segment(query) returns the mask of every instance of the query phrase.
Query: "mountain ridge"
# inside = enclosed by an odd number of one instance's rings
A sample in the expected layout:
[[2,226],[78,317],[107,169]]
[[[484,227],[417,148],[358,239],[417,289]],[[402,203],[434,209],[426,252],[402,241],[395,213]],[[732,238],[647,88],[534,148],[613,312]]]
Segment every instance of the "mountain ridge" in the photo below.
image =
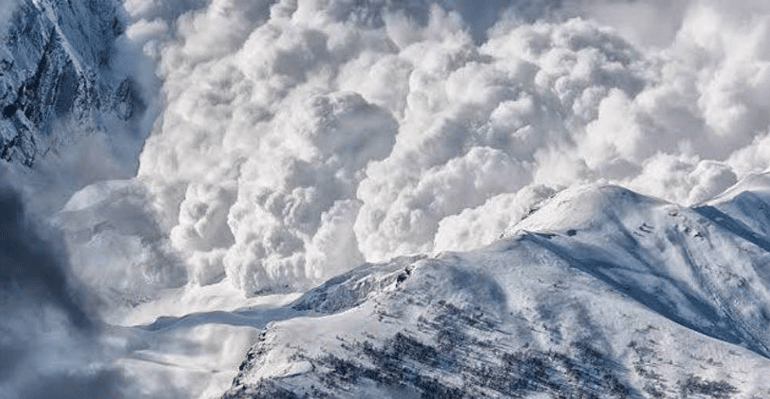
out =
[[139,89],[128,74],[119,72],[112,67],[116,39],[124,33],[126,23],[119,3],[114,1],[68,2],[57,0],[44,0],[39,2],[19,1],[9,20],[4,35],[0,35],[0,136],[0,156],[3,160],[16,162],[31,166],[50,151],[57,152],[63,144],[78,140],[69,133],[59,133],[69,123],[80,135],[124,128],[136,128],[138,117],[145,106],[139,93]]
[[[538,397],[669,397],[752,398],[770,394],[770,385],[760,379],[769,368],[767,327],[770,320],[766,302],[770,281],[764,273],[770,257],[766,249],[703,215],[702,205],[689,208],[646,197],[621,187],[596,184],[564,190],[510,230],[509,236],[484,249],[463,253],[445,252],[434,258],[402,259],[386,265],[366,265],[331,280],[300,297],[293,306],[310,314],[269,324],[247,357],[225,398],[300,397]],[[354,300],[343,300],[353,292],[366,292]],[[728,200],[713,204],[726,210],[732,202]]]

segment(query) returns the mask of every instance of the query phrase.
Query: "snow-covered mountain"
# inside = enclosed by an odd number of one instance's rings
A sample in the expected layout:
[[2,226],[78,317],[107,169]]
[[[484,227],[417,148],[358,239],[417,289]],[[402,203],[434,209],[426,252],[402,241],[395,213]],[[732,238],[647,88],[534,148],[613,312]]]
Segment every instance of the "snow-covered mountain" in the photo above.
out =
[[445,252],[435,257],[402,258],[383,264],[363,266],[310,290],[291,305],[298,316],[270,324],[250,351],[225,398],[380,397],[405,398],[535,397],[557,398],[770,398],[770,350],[770,253],[767,212],[770,202],[770,175],[752,176],[734,191],[709,203],[689,208],[647,197],[617,186],[591,185],[568,189],[555,196],[512,229],[507,237],[484,249],[462,253]]
[[83,1],[43,0],[39,1],[5,0],[1,10],[0,44],[0,158],[31,166],[42,156],[50,151],[59,152],[63,146],[99,132],[131,128],[135,130],[144,106],[139,94],[139,89],[126,72],[114,67],[115,41],[125,30],[125,16],[121,15],[120,3],[116,1]]
[[760,174],[770,163],[770,66],[770,7],[759,1],[736,5],[711,0],[663,1],[279,0],[0,0],[0,233],[0,398],[436,398],[517,397],[540,398],[770,398],[770,227],[770,174]]

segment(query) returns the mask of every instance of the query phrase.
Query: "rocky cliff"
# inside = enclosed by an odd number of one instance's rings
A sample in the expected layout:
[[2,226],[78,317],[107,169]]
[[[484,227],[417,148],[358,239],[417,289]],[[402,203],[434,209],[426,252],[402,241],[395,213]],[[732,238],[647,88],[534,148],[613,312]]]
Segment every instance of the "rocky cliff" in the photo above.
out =
[[118,1],[13,0],[7,5],[0,36],[0,158],[32,166],[42,156],[77,138],[58,132],[75,130],[80,134],[87,135],[96,131],[107,131],[114,127],[129,124],[143,105],[130,78],[116,71],[111,65],[114,41],[123,33],[124,25]]

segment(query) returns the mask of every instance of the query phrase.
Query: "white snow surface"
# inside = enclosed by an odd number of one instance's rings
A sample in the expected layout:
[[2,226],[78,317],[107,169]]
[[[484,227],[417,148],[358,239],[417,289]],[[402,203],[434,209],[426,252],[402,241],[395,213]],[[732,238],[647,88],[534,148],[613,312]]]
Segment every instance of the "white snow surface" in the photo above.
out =
[[[338,397],[418,397],[428,381],[475,395],[505,395],[485,381],[479,370],[507,365],[504,355],[557,362],[549,384],[516,388],[533,397],[580,385],[594,394],[605,376],[644,398],[723,388],[738,398],[768,397],[770,224],[770,134],[770,7],[766,1],[548,1],[392,0],[124,0],[119,17],[131,23],[115,42],[108,69],[115,79],[131,76],[147,108],[135,122],[136,135],[81,134],[30,170],[3,163],[0,178],[21,191],[36,216],[63,234],[68,282],[99,327],[88,335],[75,330],[57,308],[10,307],[7,330],[26,338],[23,367],[0,367],[0,397],[11,396],[39,376],[106,379],[125,397],[215,397],[276,388],[303,394],[314,386]],[[365,353],[397,353],[387,345],[413,345],[421,355],[431,347],[447,353],[431,358],[402,357],[404,387],[370,379],[371,373],[336,381],[348,392],[326,384],[342,376],[340,358],[363,370],[384,366]],[[58,1],[13,0],[0,3],[0,23],[17,16],[19,5],[47,11],[74,64],[96,32],[84,32],[73,13],[54,19]],[[594,352],[608,371],[577,379],[563,361],[582,362]],[[15,65],[0,47],[0,82],[18,82],[24,56]],[[457,331],[465,340],[455,352],[446,342]],[[3,116],[0,133],[8,137],[14,126]],[[13,98],[16,92],[3,85],[0,98]],[[55,131],[66,138],[71,125]]]
[[[620,187],[595,184],[564,190],[512,229],[509,236],[484,249],[462,253],[446,252],[434,258],[403,260],[390,266],[390,279],[376,271],[387,266],[363,267],[312,290],[295,303],[294,309],[312,309],[309,315],[268,325],[227,397],[265,397],[289,391],[297,395],[345,397],[416,397],[428,393],[448,397],[531,397],[536,394],[592,394],[598,397],[720,397],[751,398],[770,395],[770,384],[764,377],[769,370],[770,252],[757,231],[732,227],[740,221],[706,206],[689,208],[639,194]],[[364,293],[346,306],[326,306],[350,291]],[[484,380],[482,376],[505,372],[506,383]],[[743,191],[747,197],[768,190],[769,185],[755,186],[756,191]],[[729,209],[737,203],[728,200],[718,205]],[[423,385],[429,378],[436,382],[430,389]],[[389,373],[399,379],[388,381]]]
[[[297,395],[344,397],[417,397],[426,392],[425,381],[434,381],[432,388],[467,395],[497,397],[551,395],[559,392],[592,393],[601,397],[681,397],[683,391],[708,397],[755,398],[770,394],[770,385],[765,377],[770,370],[770,245],[765,235],[768,219],[754,218],[751,226],[741,220],[770,206],[770,178],[759,174],[735,187],[746,189],[736,196],[733,189],[710,204],[686,207],[611,185],[593,184],[572,187],[550,197],[491,246],[467,252],[443,252],[433,256],[406,257],[379,264],[367,264],[329,280],[303,294],[247,297],[225,281],[200,287],[188,286],[164,293],[162,297],[114,314],[112,322],[126,327],[111,327],[104,335],[114,360],[139,382],[145,395],[186,395],[201,397],[268,397],[289,391]],[[487,373],[506,373],[510,385],[497,385],[481,378]],[[543,377],[526,373],[544,361]],[[743,198],[756,199],[747,206]]]

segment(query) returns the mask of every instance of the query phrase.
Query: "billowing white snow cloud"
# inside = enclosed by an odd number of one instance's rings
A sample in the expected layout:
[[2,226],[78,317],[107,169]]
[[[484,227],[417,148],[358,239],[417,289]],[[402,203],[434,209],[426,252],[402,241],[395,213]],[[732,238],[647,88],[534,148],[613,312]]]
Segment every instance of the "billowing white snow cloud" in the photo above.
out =
[[[759,1],[736,4],[717,0],[613,2],[491,2],[480,8],[476,2],[302,0],[268,1],[225,0],[168,2],[133,0],[124,3],[136,22],[128,31],[129,42],[157,60],[165,99],[163,113],[143,150],[139,174],[132,184],[145,198],[144,210],[156,224],[155,239],[142,240],[141,232],[128,233],[109,247],[131,248],[123,261],[115,258],[115,270],[137,263],[128,259],[178,259],[187,273],[158,272],[156,283],[209,285],[226,279],[248,295],[302,288],[364,262],[421,252],[468,249],[488,244],[556,191],[577,183],[600,180],[623,184],[639,191],[687,204],[708,200],[750,172],[765,169],[770,161],[770,99],[770,7]],[[77,258],[97,249],[83,245],[71,249]]]
[[[199,323],[157,334],[149,327],[86,332],[67,319],[74,310],[110,324],[146,324],[159,315],[176,315],[255,304],[237,296],[300,290],[365,262],[385,260],[398,255],[475,249],[490,243],[562,189],[589,181],[611,182],[688,205],[707,201],[750,173],[766,169],[770,163],[770,7],[763,1],[728,2],[719,0],[606,2],[602,1],[491,1],[455,0],[293,0],[125,0],[126,16],[134,21],[118,41],[110,67],[120,76],[132,76],[147,106],[136,135],[88,136],[30,170],[3,165],[28,210],[48,216],[51,207],[59,210],[52,222],[62,230],[71,261],[57,263],[54,283],[35,275],[23,281],[46,295],[10,294],[4,304],[11,330],[0,346],[2,357],[9,359],[0,369],[24,396],[133,397],[157,390],[159,396],[189,397],[193,391],[215,391],[230,384],[233,371],[256,333],[241,320],[219,323],[220,314],[200,316]],[[133,155],[150,129],[135,179],[94,183],[66,201],[73,186],[130,175],[136,160],[119,152],[128,147]],[[13,11],[16,1],[0,3],[0,20]],[[40,376],[45,376],[49,391],[34,390]],[[84,295],[73,299],[63,291],[74,287]],[[8,262],[1,274],[16,273]],[[135,379],[145,391],[135,392]]]

